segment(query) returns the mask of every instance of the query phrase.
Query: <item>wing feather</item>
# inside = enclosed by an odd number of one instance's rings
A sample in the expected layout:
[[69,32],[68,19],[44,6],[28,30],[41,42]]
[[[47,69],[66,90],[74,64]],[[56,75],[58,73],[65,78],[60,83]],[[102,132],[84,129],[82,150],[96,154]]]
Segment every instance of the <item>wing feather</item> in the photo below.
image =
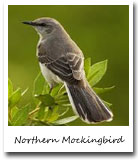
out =
[[61,58],[55,59],[55,60],[50,57],[51,56],[44,55],[38,56],[38,59],[40,63],[44,63],[47,68],[51,70],[54,74],[58,75],[59,77],[60,78],[65,81],[71,83],[76,83],[83,78],[84,71],[83,68],[83,59],[82,57],[77,55],[73,53],[67,53],[67,55],[63,56],[59,57]]
[[68,61],[73,73],[74,78],[78,80],[81,80],[83,78],[84,74],[84,67],[83,69],[84,62],[84,58],[80,55],[74,54],[76,53],[69,53],[71,52],[67,53],[67,55]]

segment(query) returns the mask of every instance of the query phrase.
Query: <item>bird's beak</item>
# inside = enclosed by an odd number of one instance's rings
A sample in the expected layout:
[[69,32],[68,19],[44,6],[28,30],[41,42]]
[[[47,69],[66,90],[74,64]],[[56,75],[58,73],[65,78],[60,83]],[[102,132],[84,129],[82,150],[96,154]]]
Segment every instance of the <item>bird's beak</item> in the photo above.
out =
[[35,26],[39,25],[38,24],[34,22],[30,21],[25,21],[21,23],[25,24]]

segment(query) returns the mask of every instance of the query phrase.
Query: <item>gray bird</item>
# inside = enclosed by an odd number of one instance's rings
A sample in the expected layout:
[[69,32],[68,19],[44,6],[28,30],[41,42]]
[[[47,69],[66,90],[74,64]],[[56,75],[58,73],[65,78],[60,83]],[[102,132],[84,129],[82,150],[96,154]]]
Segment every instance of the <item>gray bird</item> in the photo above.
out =
[[56,20],[52,18],[44,17],[45,18],[40,18],[33,21],[22,22],[24,23],[33,26],[39,35],[40,37],[37,48],[37,55],[41,70],[42,74],[49,84],[51,88],[57,83],[63,82],[67,91],[70,102],[75,113],[79,115],[81,119],[87,123],[94,123],[106,121],[111,121],[113,116],[112,112],[105,106],[100,98],[96,94],[92,89],[86,79],[84,69],[84,57],[82,52],[76,44],[71,38],[60,23]]

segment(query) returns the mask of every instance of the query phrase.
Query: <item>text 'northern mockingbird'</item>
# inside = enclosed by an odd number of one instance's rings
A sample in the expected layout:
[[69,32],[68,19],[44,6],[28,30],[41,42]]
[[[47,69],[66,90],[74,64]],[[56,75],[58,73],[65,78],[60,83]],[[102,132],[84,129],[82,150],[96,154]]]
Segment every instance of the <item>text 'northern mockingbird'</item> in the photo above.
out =
[[41,18],[31,21],[22,23],[27,24],[33,26],[36,30],[40,36],[40,38],[37,49],[37,55],[42,73],[44,77],[52,88],[56,83],[63,82],[64,84],[74,111],[79,115],[81,119],[87,123],[93,123],[105,121],[111,121],[113,116],[112,112],[104,105],[102,101],[91,88],[86,79],[84,69],[84,57],[82,52],[80,49],[67,33],[60,23],[56,20],[52,18],[46,18]]

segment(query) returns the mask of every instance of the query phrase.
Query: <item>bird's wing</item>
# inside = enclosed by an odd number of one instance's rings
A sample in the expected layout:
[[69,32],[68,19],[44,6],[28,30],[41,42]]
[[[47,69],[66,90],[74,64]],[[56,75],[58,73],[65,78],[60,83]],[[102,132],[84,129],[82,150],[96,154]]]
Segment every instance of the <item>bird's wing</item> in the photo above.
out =
[[50,56],[44,55],[38,57],[40,63],[41,63],[45,64],[47,68],[51,70],[53,73],[57,75],[63,80],[70,83],[75,83],[77,81],[82,79],[84,74],[83,63],[84,63],[83,61],[83,57],[77,55],[73,53],[68,53],[64,56],[62,56],[57,59],[53,60]]
[[72,71],[73,75],[75,79],[80,80],[83,78],[84,74],[84,67],[83,69],[84,63],[84,58],[80,55],[69,52],[68,54],[67,52],[67,59],[70,67]]

